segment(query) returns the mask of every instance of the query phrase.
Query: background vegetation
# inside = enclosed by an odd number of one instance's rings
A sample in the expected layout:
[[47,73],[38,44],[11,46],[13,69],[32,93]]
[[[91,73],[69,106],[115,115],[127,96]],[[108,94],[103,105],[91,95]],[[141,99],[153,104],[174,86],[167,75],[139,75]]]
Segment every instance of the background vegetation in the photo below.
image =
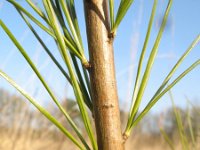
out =
[[[55,127],[28,103],[19,95],[11,94],[1,88],[0,93],[0,149],[5,150],[40,150],[44,149],[53,150],[74,150],[76,149],[66,137],[58,131],[59,130]],[[168,149],[170,150],[170,146],[164,136],[163,130],[170,140],[171,140],[172,144],[177,150],[182,148],[180,136],[178,131],[179,131],[174,113],[173,107],[170,107],[159,113],[154,114],[150,113],[136,126],[134,133],[130,138],[126,146],[128,150],[132,150],[134,146],[139,150],[153,150]],[[193,145],[193,138],[195,142],[195,148],[198,149],[200,148],[200,113],[200,106],[192,103],[188,101],[188,108],[177,108],[180,114],[186,137],[191,150]],[[74,100],[69,100],[63,99],[62,103],[66,110],[70,110],[70,114],[75,122],[79,124],[79,126],[84,134],[87,134],[85,130],[80,117],[80,113],[77,108],[76,104]],[[66,122],[62,115],[58,113],[56,107],[50,104],[45,105],[49,111],[71,132],[72,132],[74,136],[73,130]],[[126,119],[128,117],[128,113],[121,109],[121,116],[123,127],[125,127]],[[191,135],[190,130],[190,126],[188,120],[188,111],[190,111],[190,115],[193,133],[193,137]]]

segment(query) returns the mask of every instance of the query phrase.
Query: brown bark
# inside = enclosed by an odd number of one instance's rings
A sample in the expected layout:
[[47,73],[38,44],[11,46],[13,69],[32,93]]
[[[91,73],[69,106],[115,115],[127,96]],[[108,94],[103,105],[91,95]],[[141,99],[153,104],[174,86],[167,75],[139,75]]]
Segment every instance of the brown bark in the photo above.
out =
[[108,15],[109,15],[107,9],[108,9],[107,0],[85,0],[85,11],[87,31],[89,51],[90,55],[90,60],[91,66],[90,71],[90,75],[92,90],[92,97],[94,104],[94,114],[97,136],[98,146],[99,150],[124,150],[124,146],[122,138],[120,118],[120,114],[118,100],[117,90],[116,83],[114,62],[113,45],[113,41],[112,37],[108,36],[110,31]]

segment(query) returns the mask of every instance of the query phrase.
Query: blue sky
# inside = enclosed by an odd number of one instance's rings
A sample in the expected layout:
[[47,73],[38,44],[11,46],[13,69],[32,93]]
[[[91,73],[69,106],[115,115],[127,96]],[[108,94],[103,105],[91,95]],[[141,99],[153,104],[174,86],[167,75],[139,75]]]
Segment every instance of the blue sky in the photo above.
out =
[[[149,81],[149,85],[146,90],[141,108],[146,104],[160,84],[177,60],[190,44],[193,40],[200,32],[200,21],[199,17],[200,13],[200,0],[174,0],[169,17],[169,24],[163,36],[159,49],[158,55],[152,70],[151,78]],[[142,47],[153,2],[153,0],[146,1],[144,0],[135,0],[134,3],[121,24],[118,30],[114,45],[115,51],[116,73],[120,102],[122,107],[129,107],[138,60]],[[64,78],[52,63],[18,14],[13,7],[4,0],[0,0],[0,18],[4,21],[26,50],[47,80],[59,98],[61,99],[66,96],[73,97],[73,93],[71,87],[65,82]],[[44,89],[23,58],[18,52],[13,44],[3,31],[4,30],[0,29],[0,68],[12,77],[20,85],[38,99],[46,100],[49,98]],[[186,103],[185,100],[185,96],[189,97],[194,102],[200,102],[200,89],[199,85],[200,77],[200,67],[198,67],[172,89],[177,105],[184,107]],[[159,0],[156,16],[148,48],[148,52],[146,56],[146,61],[158,31],[158,24],[167,4],[167,0]],[[181,73],[191,64],[195,61],[200,58],[200,44],[197,45],[182,65],[175,75],[175,77]],[[87,54],[87,42],[86,37],[82,2],[76,1],[76,5],[78,17],[86,52]],[[62,63],[55,45],[50,37],[35,25],[34,26],[52,51],[60,61]],[[170,106],[169,95],[165,95],[161,100],[154,108],[153,111],[162,110]],[[0,77],[0,88],[4,88],[9,90],[12,92],[16,91]],[[34,14],[34,13],[27,5],[24,0],[19,0],[20,3]],[[119,0],[115,2],[117,7]]]

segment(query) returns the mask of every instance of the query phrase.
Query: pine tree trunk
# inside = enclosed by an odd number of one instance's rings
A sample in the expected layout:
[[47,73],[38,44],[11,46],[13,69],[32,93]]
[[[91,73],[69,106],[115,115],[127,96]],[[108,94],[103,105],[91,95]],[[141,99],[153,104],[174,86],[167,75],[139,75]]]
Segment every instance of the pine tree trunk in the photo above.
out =
[[124,146],[122,136],[120,118],[120,114],[118,100],[117,90],[116,83],[114,62],[113,45],[113,41],[112,37],[108,37],[110,29],[108,13],[108,0],[85,0],[85,12],[88,42],[90,57],[90,62],[91,66],[90,71],[90,75],[92,90],[92,97],[94,104],[94,115],[97,135],[98,145],[99,150],[124,150]]

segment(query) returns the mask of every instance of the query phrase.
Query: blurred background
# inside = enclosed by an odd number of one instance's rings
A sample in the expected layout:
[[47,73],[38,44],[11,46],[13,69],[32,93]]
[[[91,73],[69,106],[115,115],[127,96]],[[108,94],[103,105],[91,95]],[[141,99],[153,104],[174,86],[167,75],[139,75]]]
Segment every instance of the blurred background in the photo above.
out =
[[[198,148],[200,141],[200,89],[199,85],[200,77],[200,68],[198,67],[193,71],[172,89],[171,94],[166,94],[156,105],[151,111],[139,124],[134,130],[132,135],[127,144],[127,149],[133,149],[134,146],[137,150],[168,149],[173,146],[177,149],[182,149],[182,141],[186,141],[190,145],[191,149]],[[52,150],[76,149],[55,127],[36,110],[12,87],[0,77],[0,150],[43,150],[47,149]],[[118,88],[121,111],[122,128],[124,128],[126,123],[131,101],[138,62],[147,29],[149,19],[153,1],[135,0],[118,30],[114,44],[115,54],[116,73]],[[153,67],[150,81],[145,93],[140,110],[144,108],[175,63],[188,47],[200,32],[200,0],[174,0],[167,24],[159,49],[158,55],[155,63]],[[31,32],[13,7],[5,0],[0,0],[0,17],[5,23],[21,43],[49,84],[60,101],[72,117],[82,130],[83,134],[86,134],[77,107],[71,87],[44,51]],[[1,28],[0,30],[0,69],[10,75],[15,81],[35,98],[57,118],[64,124],[67,129],[72,130],[69,126],[48,95],[36,76],[13,44]],[[158,32],[168,0],[159,0],[157,11],[149,44],[145,64]],[[86,53],[87,53],[87,43],[82,2],[75,1],[79,23]],[[198,44],[184,62],[175,75],[173,79],[181,73],[191,64],[200,58],[200,45]],[[55,44],[53,40],[45,33],[35,25],[33,25],[40,34],[45,42],[60,62],[63,65]],[[33,10],[28,6],[24,0],[16,0],[33,14],[35,14]],[[41,2],[37,0],[33,0],[37,5],[41,7]],[[116,9],[120,1],[116,0]],[[181,126],[183,131],[179,132]]]

